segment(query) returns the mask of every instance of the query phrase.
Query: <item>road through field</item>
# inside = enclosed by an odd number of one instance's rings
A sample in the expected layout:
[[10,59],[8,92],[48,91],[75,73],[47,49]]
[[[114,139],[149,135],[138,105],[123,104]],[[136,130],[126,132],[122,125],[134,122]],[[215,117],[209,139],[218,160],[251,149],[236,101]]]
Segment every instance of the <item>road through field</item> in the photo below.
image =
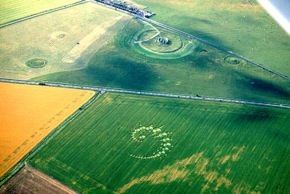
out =
[[73,88],[78,89],[91,90],[105,92],[112,92],[121,93],[132,94],[143,95],[152,96],[167,97],[176,98],[191,99],[196,100],[213,101],[220,102],[233,103],[258,106],[272,107],[290,109],[290,105],[276,104],[264,103],[239,100],[229,99],[219,98],[209,97],[195,96],[179,94],[158,93],[152,92],[148,92],[134,91],[118,89],[108,88],[99,87],[87,86],[76,85],[59,83],[42,83],[31,81],[6,79],[0,78],[0,82],[18,83],[21,84],[37,85],[41,84],[41,85],[57,87],[66,88]]

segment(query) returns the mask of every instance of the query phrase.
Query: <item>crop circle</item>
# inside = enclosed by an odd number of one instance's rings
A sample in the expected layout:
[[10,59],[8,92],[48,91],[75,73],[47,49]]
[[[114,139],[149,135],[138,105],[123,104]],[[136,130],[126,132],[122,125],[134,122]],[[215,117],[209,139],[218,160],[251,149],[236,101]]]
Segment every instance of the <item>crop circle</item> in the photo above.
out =
[[[165,132],[162,128],[164,127],[159,127],[155,128],[151,125],[152,126],[144,127],[146,126],[141,126],[138,128],[134,129],[131,133],[131,139],[146,149],[142,149],[139,152],[142,150],[144,152],[140,153],[135,153],[130,154],[130,156],[138,159],[152,159],[159,158],[165,156],[171,151],[172,145],[171,133],[169,132]],[[145,154],[144,150],[147,150]],[[150,147],[150,149],[146,148]]]
[[39,58],[36,58],[32,59],[26,62],[26,65],[31,68],[42,68],[46,65],[48,61],[44,59]]

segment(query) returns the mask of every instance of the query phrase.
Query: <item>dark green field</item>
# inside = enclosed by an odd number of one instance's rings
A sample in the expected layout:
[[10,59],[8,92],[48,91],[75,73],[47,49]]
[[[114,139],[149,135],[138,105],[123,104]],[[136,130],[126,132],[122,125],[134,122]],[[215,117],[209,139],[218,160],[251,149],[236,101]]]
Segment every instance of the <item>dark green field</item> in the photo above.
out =
[[69,72],[57,73],[35,78],[34,80],[41,81],[49,81],[71,83],[81,85],[90,85],[115,88],[122,88],[137,91],[150,91],[166,93],[186,94],[245,100],[251,101],[289,104],[290,90],[289,81],[276,76],[260,68],[249,64],[244,61],[239,61],[239,64],[234,64],[228,63],[226,59],[229,55],[215,49],[207,47],[203,44],[193,40],[189,43],[190,40],[182,39],[188,45],[193,45],[185,49],[185,56],[180,58],[179,55],[184,55],[184,51],[180,52],[166,53],[166,55],[174,55],[176,59],[164,59],[164,53],[160,53],[160,59],[156,52],[151,52],[133,43],[138,40],[138,34],[144,30],[144,23],[136,20],[132,19],[120,31],[115,40],[107,44],[94,55],[85,69]]
[[[30,164],[74,189],[84,193],[109,192],[142,193],[198,193],[202,192],[237,193],[259,192],[264,193],[290,193],[290,165],[290,148],[289,130],[290,128],[289,111],[285,109],[280,109],[213,102],[130,95],[107,93],[102,96],[64,129],[31,159]],[[155,136],[153,131],[143,129],[151,126],[153,130],[160,128],[159,137]],[[144,158],[162,150],[165,152],[154,158]]]

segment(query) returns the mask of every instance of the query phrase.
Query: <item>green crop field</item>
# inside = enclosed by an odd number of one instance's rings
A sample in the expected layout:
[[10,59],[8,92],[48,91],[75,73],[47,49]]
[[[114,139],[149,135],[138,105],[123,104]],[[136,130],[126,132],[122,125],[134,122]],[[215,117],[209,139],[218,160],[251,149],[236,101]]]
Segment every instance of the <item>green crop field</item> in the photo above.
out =
[[0,6],[0,24],[2,24],[8,22],[34,14],[44,11],[47,11],[51,9],[63,6],[77,2],[82,0],[30,0],[26,1],[14,0],[2,0]]
[[123,25],[129,17],[129,16],[90,2],[89,2],[40,16],[2,28],[0,28],[0,65],[1,69],[0,78],[21,79],[29,79],[38,76],[61,71],[69,71],[84,68],[93,54],[103,45],[113,37]]
[[290,59],[289,55],[290,45],[290,38],[266,12],[256,1],[252,0],[187,0],[165,0],[161,1],[151,0],[132,0],[148,7],[148,9],[156,13],[153,19],[172,26],[187,32],[193,34],[210,42],[242,55],[256,62],[264,65],[274,70],[289,76],[290,78]]
[[[248,100],[253,101],[289,104],[290,90],[289,81],[276,76],[263,69],[259,68],[239,59],[236,59],[222,52],[207,46],[199,42],[181,37],[171,33],[163,29],[150,27],[138,20],[132,19],[119,32],[117,36],[100,49],[95,54],[90,60],[87,67],[81,70],[66,72],[56,73],[34,78],[33,80],[40,81],[50,81],[99,86],[117,88],[123,88],[138,91],[150,91],[166,93],[186,94]],[[163,47],[160,53],[156,49],[164,46],[155,41],[157,37],[148,41],[142,42],[154,35],[153,31],[160,31],[160,37],[170,37],[173,45],[164,45],[172,52],[165,52]]]
[[226,103],[179,99],[106,93],[97,100],[78,117],[70,123],[32,158],[29,163],[44,172],[76,190],[85,193],[109,193],[113,192],[128,193],[210,193],[214,192],[223,193],[248,193],[252,192],[271,193],[290,193],[290,165],[290,155],[289,151],[290,143],[289,135],[290,123],[288,110]]

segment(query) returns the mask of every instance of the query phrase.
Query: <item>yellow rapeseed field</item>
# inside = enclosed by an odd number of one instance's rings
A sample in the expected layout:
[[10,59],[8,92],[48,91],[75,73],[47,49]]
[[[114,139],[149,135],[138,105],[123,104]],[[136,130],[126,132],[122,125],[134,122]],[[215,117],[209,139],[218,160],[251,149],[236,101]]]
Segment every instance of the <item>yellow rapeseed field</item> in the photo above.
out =
[[16,164],[37,144],[62,122],[92,97],[96,93],[92,91],[48,87],[17,84],[3,83],[0,82],[0,116],[0,177],[4,175],[8,170]]

